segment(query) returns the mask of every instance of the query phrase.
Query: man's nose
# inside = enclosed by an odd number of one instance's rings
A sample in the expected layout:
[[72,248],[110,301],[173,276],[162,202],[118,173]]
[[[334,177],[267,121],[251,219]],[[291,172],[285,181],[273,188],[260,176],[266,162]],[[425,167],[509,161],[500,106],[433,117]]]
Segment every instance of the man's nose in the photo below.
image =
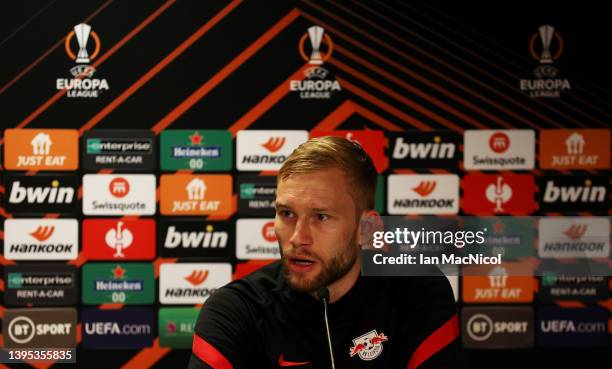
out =
[[309,223],[307,219],[302,218],[297,220],[295,228],[293,233],[289,241],[295,246],[303,246],[312,244],[312,236]]

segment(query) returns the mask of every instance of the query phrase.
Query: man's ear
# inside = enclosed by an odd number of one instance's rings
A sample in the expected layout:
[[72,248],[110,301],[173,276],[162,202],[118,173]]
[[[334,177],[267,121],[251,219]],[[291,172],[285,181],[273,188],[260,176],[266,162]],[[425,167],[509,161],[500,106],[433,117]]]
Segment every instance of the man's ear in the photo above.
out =
[[373,235],[375,231],[383,231],[383,221],[381,216],[375,209],[370,209],[362,212],[359,223],[358,228],[358,235],[357,240],[362,249],[374,249],[373,244]]

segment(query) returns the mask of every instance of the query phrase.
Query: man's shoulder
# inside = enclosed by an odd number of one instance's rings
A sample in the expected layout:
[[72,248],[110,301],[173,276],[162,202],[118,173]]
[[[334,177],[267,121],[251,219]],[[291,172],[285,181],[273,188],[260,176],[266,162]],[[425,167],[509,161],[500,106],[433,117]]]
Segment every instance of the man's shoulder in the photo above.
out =
[[217,290],[210,298],[207,304],[234,304],[239,303],[253,305],[264,305],[269,301],[271,296],[280,286],[280,278],[282,278],[280,267],[280,260],[267,265],[244,277],[231,282]]

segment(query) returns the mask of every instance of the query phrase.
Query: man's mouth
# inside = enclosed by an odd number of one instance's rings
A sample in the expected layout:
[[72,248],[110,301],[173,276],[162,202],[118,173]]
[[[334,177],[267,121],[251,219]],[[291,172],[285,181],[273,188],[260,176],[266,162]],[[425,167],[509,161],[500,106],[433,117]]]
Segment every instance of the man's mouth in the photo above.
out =
[[316,262],[315,260],[311,258],[304,257],[298,256],[300,257],[289,257],[288,259],[289,263],[288,263],[290,268],[294,271],[300,272],[304,272],[308,271],[313,267]]

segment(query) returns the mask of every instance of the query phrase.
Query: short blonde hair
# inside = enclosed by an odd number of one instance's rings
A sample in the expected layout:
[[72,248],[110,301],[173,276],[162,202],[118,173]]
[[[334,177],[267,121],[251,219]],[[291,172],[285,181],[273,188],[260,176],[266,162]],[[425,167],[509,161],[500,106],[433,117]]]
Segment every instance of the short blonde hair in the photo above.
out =
[[356,206],[356,210],[360,213],[365,210],[373,209],[376,189],[377,172],[370,157],[358,143],[344,138],[333,136],[326,136],[308,140],[295,149],[283,164],[278,174],[277,181],[285,180],[291,176],[311,173],[316,171],[334,168],[340,169],[347,175],[348,185],[350,189],[350,194]]

